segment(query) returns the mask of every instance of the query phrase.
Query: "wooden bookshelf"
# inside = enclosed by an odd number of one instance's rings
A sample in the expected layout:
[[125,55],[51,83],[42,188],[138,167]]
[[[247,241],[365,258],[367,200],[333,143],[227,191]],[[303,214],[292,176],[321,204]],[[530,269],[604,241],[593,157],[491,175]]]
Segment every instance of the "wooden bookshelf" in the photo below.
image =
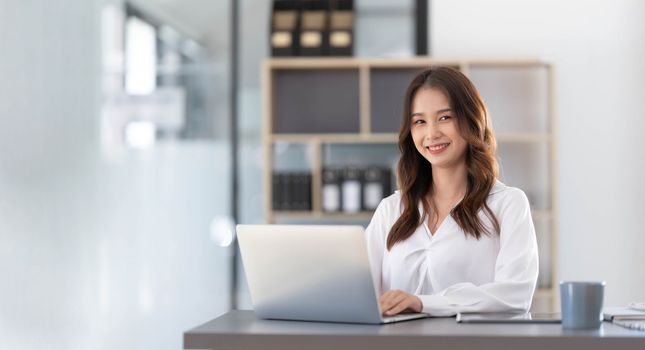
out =
[[[282,222],[369,222],[373,213],[367,210],[354,213],[324,212],[321,207],[322,170],[326,166],[324,149],[336,145],[368,148],[385,145],[391,146],[394,152],[398,152],[398,127],[382,116],[400,119],[400,111],[395,108],[384,114],[383,109],[372,107],[402,104],[405,87],[395,87],[409,81],[408,77],[432,65],[448,65],[459,69],[472,79],[482,94],[488,106],[498,144],[498,154],[504,183],[524,189],[530,200],[540,248],[541,274],[540,284],[535,294],[533,311],[547,312],[559,309],[557,290],[558,284],[557,257],[556,154],[553,79],[553,68],[548,62],[532,59],[453,59],[425,57],[406,59],[312,58],[283,58],[266,60],[263,69],[263,100],[264,122],[263,134],[265,199],[264,204],[265,221],[269,223]],[[311,211],[272,210],[272,175],[276,167],[277,158],[273,148],[279,144],[288,144],[303,148],[307,156],[302,168],[311,173]],[[320,107],[329,109],[329,114],[318,109],[314,111],[292,105],[303,102],[296,96],[311,85],[335,83],[329,76],[339,76],[339,86],[313,86],[322,101],[313,101]],[[352,126],[340,125],[341,132],[318,130],[312,126],[321,120],[306,120],[310,114],[323,119],[338,112],[346,114],[335,120],[348,120]],[[391,91],[379,91],[379,86],[389,88],[390,77],[399,96],[393,96],[391,101],[375,100],[374,96],[388,97]],[[343,100],[336,89],[347,91],[356,99]],[[339,125],[323,125],[320,129],[330,130]],[[325,99],[326,90],[335,95],[334,99]],[[285,90],[294,93],[295,98],[285,94]],[[304,99],[311,99],[312,95],[304,95]]]

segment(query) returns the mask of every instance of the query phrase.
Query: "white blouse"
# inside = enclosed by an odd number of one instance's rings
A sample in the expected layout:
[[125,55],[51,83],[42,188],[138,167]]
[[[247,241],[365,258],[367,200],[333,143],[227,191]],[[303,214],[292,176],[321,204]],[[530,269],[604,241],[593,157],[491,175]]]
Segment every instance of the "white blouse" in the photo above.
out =
[[[427,220],[406,240],[396,243],[389,252],[386,247],[386,238],[391,228],[402,212],[401,195],[397,192],[381,201],[366,231],[371,265],[379,295],[391,289],[398,289],[418,296],[423,304],[423,312],[436,316],[452,316],[459,312],[529,311],[538,276],[538,254],[536,236],[527,197],[521,189],[506,186],[497,180],[488,197],[487,203],[500,224],[500,235],[484,235],[478,240],[471,236],[467,236],[450,215],[440,224],[434,236],[430,232]],[[480,209],[479,216],[489,226],[490,221]],[[423,214],[423,207],[419,203],[419,211]]]

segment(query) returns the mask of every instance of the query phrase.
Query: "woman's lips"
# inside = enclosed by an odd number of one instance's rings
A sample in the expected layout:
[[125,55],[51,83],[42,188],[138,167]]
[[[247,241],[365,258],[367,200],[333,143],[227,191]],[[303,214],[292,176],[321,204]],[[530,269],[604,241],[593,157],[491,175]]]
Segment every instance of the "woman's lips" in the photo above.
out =
[[443,144],[438,144],[426,147],[430,153],[434,155],[439,154],[445,150],[446,150],[450,143],[441,143]]

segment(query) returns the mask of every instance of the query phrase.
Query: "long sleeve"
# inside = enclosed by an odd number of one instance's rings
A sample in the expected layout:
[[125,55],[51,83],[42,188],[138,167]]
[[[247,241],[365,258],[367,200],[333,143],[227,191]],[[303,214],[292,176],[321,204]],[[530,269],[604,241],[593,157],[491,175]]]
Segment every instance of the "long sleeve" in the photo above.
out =
[[495,263],[495,273],[493,282],[478,285],[468,282],[455,284],[444,289],[437,293],[426,295],[417,295],[423,301],[423,312],[436,316],[452,316],[459,312],[480,312],[527,311],[530,307],[538,276],[538,260],[537,243],[528,200],[522,190],[514,189],[507,200],[503,203],[500,211],[496,213],[500,226],[500,248]]
[[374,214],[371,221],[366,230],[368,252],[373,280],[375,285],[377,296],[382,295],[382,271],[383,255],[385,244],[385,238],[387,235],[389,228],[387,221],[388,211],[387,207],[384,201],[381,201]]

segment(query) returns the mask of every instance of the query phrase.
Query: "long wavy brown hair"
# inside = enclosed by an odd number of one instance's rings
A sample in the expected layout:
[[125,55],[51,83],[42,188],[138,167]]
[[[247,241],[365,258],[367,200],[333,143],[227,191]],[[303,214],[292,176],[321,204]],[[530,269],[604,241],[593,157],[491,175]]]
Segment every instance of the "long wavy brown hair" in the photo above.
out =
[[[467,169],[467,187],[464,199],[449,213],[465,233],[478,239],[483,235],[499,234],[499,222],[487,204],[486,200],[497,178],[498,166],[495,155],[496,142],[488,116],[487,109],[479,93],[471,81],[459,71],[449,67],[433,66],[417,75],[410,84],[405,94],[403,117],[399,134],[399,147],[401,154],[397,171],[398,179],[402,200],[403,212],[391,228],[387,240],[387,250],[391,249],[396,243],[409,238],[426,217],[435,211],[434,203],[429,198],[433,191],[432,166],[416,149],[411,134],[411,111],[413,99],[420,89],[433,88],[441,90],[449,99],[451,108],[457,119],[461,136],[467,141],[465,160]],[[492,226],[485,224],[478,215],[479,210],[484,211]],[[424,215],[420,216],[418,204],[423,203]]]

